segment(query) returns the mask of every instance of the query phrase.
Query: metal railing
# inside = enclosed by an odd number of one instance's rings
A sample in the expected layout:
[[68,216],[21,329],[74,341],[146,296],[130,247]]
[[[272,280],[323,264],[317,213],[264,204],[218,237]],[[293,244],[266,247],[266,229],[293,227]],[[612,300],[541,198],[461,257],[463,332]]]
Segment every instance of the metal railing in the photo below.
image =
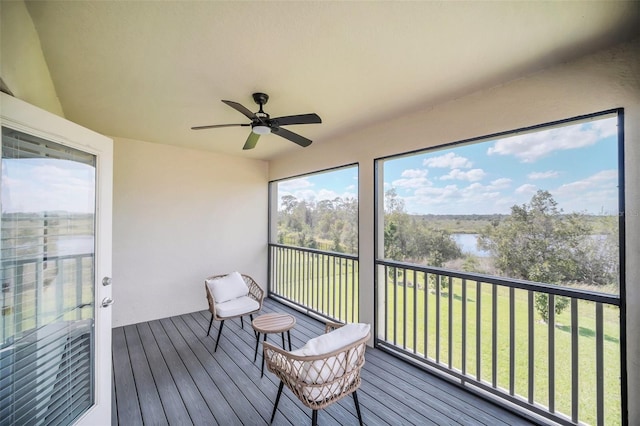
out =
[[309,313],[315,314],[325,318],[345,322],[358,322],[358,308],[359,289],[358,282],[358,257],[339,253],[275,244],[269,244],[269,266],[270,282],[269,295],[285,301]]
[[2,291],[0,295],[0,302],[2,306],[2,326],[0,330],[2,343],[12,338],[19,338],[23,333],[42,326],[53,320],[77,320],[93,317],[94,279],[93,253],[71,255],[25,258],[2,260]]
[[[556,286],[387,261],[376,261],[377,346],[438,372],[468,388],[489,397],[507,401],[515,408],[523,409],[562,424],[619,424],[621,420],[620,315],[620,300],[618,296]],[[538,310],[546,311],[547,321],[539,320]]]

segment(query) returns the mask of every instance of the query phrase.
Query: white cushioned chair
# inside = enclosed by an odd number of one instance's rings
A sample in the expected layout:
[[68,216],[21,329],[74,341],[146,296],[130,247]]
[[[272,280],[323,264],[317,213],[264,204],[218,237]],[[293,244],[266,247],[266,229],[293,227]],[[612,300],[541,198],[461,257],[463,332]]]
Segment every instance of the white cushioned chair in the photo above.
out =
[[324,334],[308,341],[302,348],[288,352],[267,342],[263,342],[264,354],[268,370],[281,379],[270,422],[273,422],[284,385],[286,385],[303,404],[312,409],[312,425],[316,426],[318,411],[352,393],[356,408],[358,419],[361,426],[363,423],[356,391],[360,387],[361,381],[360,373],[363,366],[366,343],[370,337],[370,324],[357,323],[344,325],[330,322],[326,326]]
[[256,282],[249,276],[237,272],[233,272],[225,275],[217,275],[211,276],[205,279],[205,287],[211,318],[207,334],[209,335],[212,324],[214,320],[220,321],[220,325],[214,351],[216,351],[219,343],[222,330],[225,320],[239,317],[241,320],[241,326],[244,327],[243,316],[249,315],[251,320],[253,320],[253,314],[259,312],[262,307],[264,292]]

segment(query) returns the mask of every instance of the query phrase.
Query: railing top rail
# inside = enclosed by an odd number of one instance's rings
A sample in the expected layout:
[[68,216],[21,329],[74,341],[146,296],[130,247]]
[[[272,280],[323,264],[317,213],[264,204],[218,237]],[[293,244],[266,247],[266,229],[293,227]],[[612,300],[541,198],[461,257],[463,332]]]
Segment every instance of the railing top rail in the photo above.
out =
[[94,256],[94,253],[79,253],[77,254],[66,255],[58,256],[53,256],[47,255],[45,259],[43,256],[25,258],[20,256],[21,257],[6,258],[2,259],[2,267],[13,266],[32,263],[35,263],[39,261],[50,261],[73,259],[77,258],[92,257]]
[[353,260],[359,260],[359,257],[356,255],[342,253],[330,251],[314,249],[295,246],[275,243],[269,243],[269,247],[275,247],[289,249],[306,252],[317,254],[330,255],[336,257]]
[[412,270],[428,273],[449,276],[457,278],[508,287],[547,293],[562,296],[576,298],[584,300],[620,306],[620,299],[619,295],[603,293],[592,291],[559,286],[553,284],[549,284],[511,278],[503,278],[489,275],[459,271],[436,267],[420,265],[410,263],[379,259],[375,263],[379,265]]

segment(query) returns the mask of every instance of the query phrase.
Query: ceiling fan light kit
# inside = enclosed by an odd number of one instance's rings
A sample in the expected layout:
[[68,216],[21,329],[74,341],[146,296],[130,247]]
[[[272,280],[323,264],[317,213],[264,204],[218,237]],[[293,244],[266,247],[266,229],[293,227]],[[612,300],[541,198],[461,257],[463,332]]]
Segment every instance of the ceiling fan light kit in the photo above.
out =
[[267,126],[263,125],[256,125],[252,127],[253,134],[254,133],[259,135],[263,135],[271,133],[271,129]]
[[269,115],[263,111],[263,107],[267,102],[270,97],[266,94],[258,92],[252,95],[254,100],[259,106],[259,111],[254,113],[242,105],[233,101],[223,100],[221,101],[244,115],[252,121],[246,124],[228,124],[197,126],[190,128],[193,130],[198,130],[214,128],[243,126],[241,127],[251,126],[251,132],[243,147],[245,150],[254,148],[260,136],[273,133],[297,144],[303,147],[309,146],[313,141],[281,127],[285,125],[308,124],[321,123],[321,119],[316,113],[286,116],[271,119]]

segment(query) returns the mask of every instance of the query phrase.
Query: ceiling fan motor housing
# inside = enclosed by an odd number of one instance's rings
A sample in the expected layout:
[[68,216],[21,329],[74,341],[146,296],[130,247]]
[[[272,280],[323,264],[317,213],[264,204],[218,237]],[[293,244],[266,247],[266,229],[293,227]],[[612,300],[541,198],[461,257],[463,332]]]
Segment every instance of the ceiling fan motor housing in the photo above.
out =
[[267,94],[258,92],[252,95],[255,102],[257,104],[261,106],[266,104],[268,101],[269,97]]

